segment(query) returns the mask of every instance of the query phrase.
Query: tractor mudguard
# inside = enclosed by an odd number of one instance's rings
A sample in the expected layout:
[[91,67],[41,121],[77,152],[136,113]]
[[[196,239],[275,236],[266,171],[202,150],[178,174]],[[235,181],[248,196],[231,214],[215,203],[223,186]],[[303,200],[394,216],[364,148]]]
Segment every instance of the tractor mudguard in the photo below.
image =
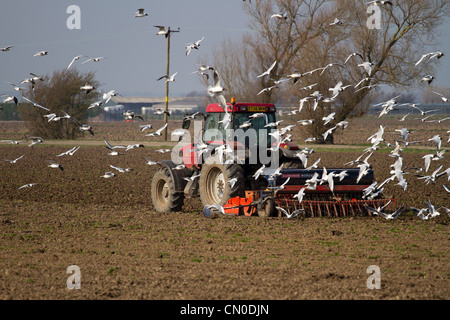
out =
[[185,187],[187,183],[187,181],[183,179],[186,177],[190,177],[191,176],[193,171],[189,169],[186,168],[181,170],[173,170],[176,166],[176,164],[169,160],[164,160],[159,162],[159,164],[168,168],[172,178],[173,182],[174,182],[175,192],[184,192]]

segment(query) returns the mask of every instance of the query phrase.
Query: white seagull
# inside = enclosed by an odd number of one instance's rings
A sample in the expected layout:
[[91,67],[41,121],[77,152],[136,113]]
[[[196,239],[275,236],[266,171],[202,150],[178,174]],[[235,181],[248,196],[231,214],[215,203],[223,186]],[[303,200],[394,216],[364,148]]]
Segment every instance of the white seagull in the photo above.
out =
[[265,165],[263,164],[253,175],[253,176],[255,179],[256,181],[264,171],[265,169]]
[[16,164],[18,160],[19,160],[23,157],[25,156],[23,155],[21,155],[21,156],[13,160],[5,159],[3,160],[12,164]]
[[199,177],[200,177],[201,174],[196,174],[198,175],[194,175],[190,177],[185,177],[184,180],[188,181],[192,181]]
[[346,59],[344,63],[345,65],[349,60],[349,59],[355,56],[359,56],[362,60],[363,58],[364,57],[360,54],[356,52],[352,53],[346,58]]
[[44,56],[48,55],[48,52],[46,51],[41,51],[36,53],[32,56],[36,57],[40,56]]
[[80,146],[76,146],[64,152],[57,155],[57,157],[60,157],[66,155],[73,156],[76,151],[80,148]]
[[105,178],[106,179],[115,177],[115,174],[112,172],[105,172],[105,174],[99,177]]
[[45,107],[44,107],[41,105],[25,97],[22,97],[22,98],[31,103],[36,107],[40,108],[49,112],[51,111],[51,110]]
[[440,59],[441,57],[445,55],[445,54],[439,51],[437,52],[432,52],[422,55],[420,59],[416,62],[415,66],[416,66],[421,63],[424,59],[428,58],[430,60],[434,58]]
[[32,187],[36,185],[38,185],[38,183],[28,183],[30,184],[26,184],[18,188],[19,189],[28,188]]
[[62,171],[64,171],[64,168],[59,164],[52,160],[45,160],[49,163],[48,167],[53,168],[57,168],[61,170]]
[[301,188],[297,194],[293,196],[295,197],[293,198],[297,198],[298,202],[301,203],[305,194],[305,192],[306,188]]
[[280,207],[276,207],[276,208],[280,213],[280,211],[284,214],[285,214],[288,219],[290,219],[294,218],[304,211],[304,209],[298,209],[294,211],[290,214],[284,209]]
[[437,92],[433,91],[432,92],[440,96],[443,102],[449,102],[450,100],[449,98],[447,98],[443,95]]
[[426,75],[419,81],[422,82],[427,82],[428,84],[432,84],[431,83],[435,78],[434,76],[430,75]]
[[27,138],[27,142],[29,140],[33,141],[27,146],[29,147],[33,147],[35,145],[43,142],[42,138],[38,137],[31,137]]
[[256,77],[259,78],[260,78],[266,75],[270,75],[270,73],[275,66],[277,62],[276,60],[266,71]]
[[89,62],[98,62],[102,59],[105,59],[105,57],[95,57],[97,58],[92,58],[87,60],[82,63],[83,64]]
[[403,211],[404,209],[404,205],[402,205],[402,206],[392,213],[391,214],[387,214],[381,211],[378,214],[382,217],[383,217],[388,220],[396,219]]
[[365,62],[364,62],[360,64],[358,64],[358,67],[363,67],[367,73],[369,77],[370,77],[372,73],[372,69],[374,65],[374,63],[372,62],[367,62],[369,61]]
[[118,171],[119,172],[124,173],[132,171],[132,169],[130,168],[121,168],[116,166],[110,165],[110,167]]
[[442,140],[440,136],[441,135],[436,135],[431,138],[427,140],[430,141],[431,141],[435,143],[437,148],[437,150],[441,150]]
[[75,61],[79,60],[80,58],[84,56],[85,55],[77,55],[79,56],[75,56],[71,61],[67,67],[66,69],[69,69]]
[[162,26],[158,25],[157,26],[153,26],[159,29],[159,31],[155,34],[158,35],[164,35],[167,39],[169,32],[168,30],[166,30],[165,26]]
[[157,131],[144,135],[147,136],[160,136],[162,135],[162,131],[167,128],[168,123],[167,123],[162,127],[157,130]]
[[7,47],[0,48],[0,51],[5,52],[11,51],[9,50],[15,46],[5,46]]
[[17,107],[18,103],[18,98],[14,96],[6,95],[2,95],[0,96],[4,96],[6,97],[3,102],[3,103],[7,103],[13,101]]
[[164,78],[166,79],[166,82],[174,82],[175,80],[175,76],[179,73],[177,72],[176,72],[170,76],[166,75],[164,75],[158,78],[157,81],[158,81]]
[[333,112],[331,113],[327,116],[322,118],[323,122],[324,121],[323,125],[325,125],[329,123],[330,121],[334,120],[334,119],[336,112]]
[[195,42],[191,43],[186,46],[186,56],[189,55],[192,49],[198,50],[200,46],[200,44],[204,39],[204,37],[201,38],[201,39]]
[[364,204],[364,208],[365,208],[370,212],[373,214],[377,215],[381,214],[379,213],[390,204],[392,200],[389,200],[387,203],[382,206],[380,206],[376,208],[371,207],[366,204]]
[[145,9],[144,8],[140,8],[136,10],[139,10],[136,12],[134,17],[137,18],[146,17],[149,15],[143,11],[145,11]]

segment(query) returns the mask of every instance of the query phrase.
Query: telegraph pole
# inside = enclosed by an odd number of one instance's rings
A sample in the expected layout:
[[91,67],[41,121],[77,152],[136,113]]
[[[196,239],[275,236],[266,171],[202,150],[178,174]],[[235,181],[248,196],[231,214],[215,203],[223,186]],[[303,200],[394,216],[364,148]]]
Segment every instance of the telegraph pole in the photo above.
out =
[[[171,34],[175,32],[180,32],[180,28],[177,29],[179,30],[173,30],[172,31],[170,27],[168,27],[166,37],[167,41],[167,45],[166,66],[166,74],[169,78],[170,76],[170,67],[170,44]],[[168,103],[169,97],[169,81],[166,81],[165,92],[165,107],[164,120],[164,124],[168,124],[168,117],[169,107],[168,109],[169,101]],[[168,139],[168,127],[166,127],[164,131],[164,138],[166,142]]]

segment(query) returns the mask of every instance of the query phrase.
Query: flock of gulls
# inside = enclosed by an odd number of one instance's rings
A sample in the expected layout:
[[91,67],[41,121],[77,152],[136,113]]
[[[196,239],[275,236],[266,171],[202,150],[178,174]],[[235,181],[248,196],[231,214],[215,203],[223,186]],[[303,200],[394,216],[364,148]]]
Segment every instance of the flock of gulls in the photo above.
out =
[[[423,141],[408,141],[409,135],[414,132],[404,128],[394,130],[399,136],[392,145],[383,136],[386,128],[380,125],[379,130],[366,139],[371,145],[361,156],[345,165],[353,165],[359,168],[358,182],[372,167],[369,160],[374,151],[384,146],[392,148],[389,156],[395,159],[390,172],[391,176],[381,183],[375,182],[364,190],[364,198],[372,199],[382,193],[385,184],[394,181],[406,192],[408,183],[404,175],[414,172],[417,179],[423,180],[425,184],[434,184],[443,176],[450,182],[450,167],[444,170],[442,165],[430,173],[431,164],[443,159],[445,151],[442,147],[442,139],[438,134],[427,140],[434,143],[436,147],[432,153],[423,156],[424,166],[419,168],[403,168],[403,158],[401,152],[409,146]],[[329,89],[331,96],[326,98],[318,90],[300,100],[298,109],[291,111],[288,115],[300,113],[309,99],[312,103],[314,112],[320,103],[332,103],[340,93],[353,87],[357,91],[365,89],[369,90],[379,85],[375,84],[359,87],[364,83],[370,82],[373,63],[361,61],[358,65],[364,72],[361,81],[354,85],[344,85],[340,80],[334,87]],[[226,114],[220,122],[225,130],[229,125],[232,118],[227,109],[224,91],[218,71],[212,66],[201,65],[194,72],[209,79],[209,73],[213,72],[213,84],[207,87],[207,93],[217,99]],[[93,127],[83,124],[64,111],[53,111],[24,96],[21,97],[33,106],[48,112],[45,116],[48,122],[70,120],[77,124],[80,130],[94,135]],[[334,179],[342,180],[346,174],[345,171],[338,175],[324,168],[321,178],[317,173],[307,181],[307,186],[299,191],[295,197],[301,203],[306,189],[315,189],[318,184],[327,183],[333,192]],[[295,72],[275,81],[275,85],[258,93],[277,88],[282,82],[291,81],[294,86],[301,77],[318,72],[322,75],[327,69],[336,66],[342,67],[355,57],[362,59],[362,55],[356,52],[350,54],[343,64],[331,63],[323,67],[304,73]],[[377,105],[382,107],[379,117],[386,115],[400,105],[408,105],[413,109],[419,110],[422,116],[421,121],[431,121],[439,123],[446,121],[449,117],[438,120],[427,120],[435,110],[423,111],[416,104],[408,103],[398,105],[397,96]],[[293,140],[290,132],[295,125],[289,125],[282,128],[273,130],[270,134],[276,141],[270,151],[277,151],[281,143]],[[138,148],[143,148],[144,144],[120,145],[113,146],[107,140],[103,139],[110,156],[124,155],[127,151]],[[439,211],[428,201],[425,208],[409,207],[419,218],[426,220],[440,215]],[[308,155],[315,151],[310,148],[304,148],[295,155],[301,160],[306,170],[317,169],[321,159],[316,160],[314,164],[308,166]],[[391,214],[383,212],[390,202],[379,208],[365,207],[374,214],[389,219],[395,219],[405,209],[404,205]],[[118,94],[114,89],[102,94],[102,99],[92,104],[88,109],[99,107]],[[233,151],[226,143],[214,149],[220,155],[231,155],[228,159],[234,162],[237,156],[232,155]],[[74,57],[66,68],[69,69],[75,62],[83,57],[89,58],[82,63],[99,62],[106,57],[90,58],[82,54]],[[213,148],[199,138],[195,148],[199,156],[207,151]],[[416,66],[426,59],[439,59],[445,55],[441,52],[432,52],[423,55],[417,62]],[[30,72],[31,77],[20,82],[20,84],[29,84],[33,90],[36,81],[44,81],[37,75]],[[347,128],[348,121],[340,121],[322,135],[324,139],[339,127]],[[250,128],[254,119],[267,116],[263,113],[254,113],[240,128]],[[129,110],[123,113],[124,119],[145,121],[142,117]],[[194,50],[198,50],[203,37],[199,41],[190,43],[185,47],[187,56]],[[55,156],[57,157],[73,156],[81,147],[77,146]],[[164,126],[153,132],[145,134],[146,138],[160,136],[167,127],[167,122]],[[47,167],[64,171],[63,167],[55,160],[47,160]],[[28,146],[32,147],[44,141],[39,137],[29,137],[25,142],[30,142]],[[268,77],[278,61],[274,61],[269,68],[257,76],[257,78]],[[334,121],[335,111],[322,118],[324,125]],[[131,172],[132,168],[121,168],[110,164],[111,169],[121,173]],[[175,81],[176,72],[171,75],[164,75],[155,80]],[[264,164],[253,176],[256,180],[267,171]],[[99,177],[107,179],[117,176],[113,170],[109,170]],[[163,26],[153,26],[159,29],[157,35],[168,36],[168,30]],[[87,94],[97,88],[86,84],[79,89]],[[1,95],[6,97],[4,103],[12,102],[18,104],[17,96]],[[148,16],[144,9],[138,9],[134,18],[143,18]],[[428,75],[419,80],[429,85],[434,80],[434,76]],[[22,155],[14,159],[3,159],[7,163],[16,164],[26,155]],[[298,120],[298,125],[312,125],[314,119]],[[282,13],[271,15],[271,19],[287,19],[287,15]],[[269,175],[270,180],[281,174],[282,166]],[[269,124],[266,118],[267,128],[277,128],[283,120]],[[153,128],[151,124],[144,124],[139,126],[142,132]],[[289,218],[297,216],[298,212],[289,214],[282,208],[277,208]],[[171,134],[181,137],[186,133],[180,128]],[[371,1],[377,5],[393,5],[388,1]],[[39,51],[32,56],[39,57],[48,55],[48,51]],[[17,189],[29,188],[39,184],[38,183],[27,183]],[[170,112],[156,109],[155,114],[165,114],[170,116]],[[14,46],[0,48],[1,53],[10,51]],[[450,215],[449,208],[442,206],[438,209]],[[171,149],[157,149],[157,153],[169,153]],[[159,163],[145,158],[147,165],[155,165]],[[448,102],[448,98],[437,92],[432,91],[441,97],[442,101]],[[11,83],[15,90],[20,92],[25,89]],[[301,90],[312,90],[317,83],[305,87]],[[201,175],[196,173],[192,177],[184,178],[191,181]],[[336,18],[330,25],[344,24]],[[283,189],[288,180],[283,185],[274,187],[278,191]],[[180,164],[172,170],[184,169],[184,165]],[[450,188],[443,183],[443,188],[450,194]],[[316,138],[307,138],[304,142],[313,142]],[[194,118],[199,113],[194,113],[186,118]],[[211,205],[222,213],[223,208]],[[11,144],[18,144],[22,141],[10,141]],[[237,180],[233,179],[228,182],[233,185]],[[399,120],[404,121],[408,114]]]
[[[94,128],[87,124],[82,123],[77,119],[73,117],[63,110],[52,110],[36,102],[22,94],[22,99],[33,106],[46,112],[48,112],[42,116],[46,118],[48,123],[52,122],[69,120],[74,122],[78,127],[80,131],[94,135]],[[124,155],[127,151],[138,148],[144,148],[144,144],[118,145],[113,146],[105,139],[103,139],[109,156],[117,156]],[[20,82],[19,86],[13,83],[9,83],[14,87],[14,90],[20,93],[26,90],[21,85],[30,85],[33,91],[38,81],[44,81],[44,78],[33,73],[30,73],[31,77]],[[97,63],[104,59],[109,58],[101,56],[91,58],[85,55],[76,55],[64,69],[68,70],[78,61],[84,57],[86,59],[80,64],[91,63]],[[97,108],[107,103],[112,97],[120,95],[114,89],[103,93],[101,100],[94,102],[87,109]],[[132,171],[132,168],[121,168],[110,164],[111,170],[105,172],[100,178],[110,179],[116,176],[116,172],[124,173]],[[24,140],[9,140],[9,144],[29,143],[28,147],[32,147],[45,141],[40,137],[32,136]],[[139,120],[144,121],[143,117],[132,112],[134,111],[129,110],[123,113],[124,120]],[[204,38],[203,36],[201,39],[186,45],[186,57],[193,50],[198,50],[201,42]],[[3,98],[3,103],[8,103],[12,102],[17,106],[19,102],[19,98],[14,95],[5,95],[0,95]],[[56,157],[74,156],[81,146],[76,146],[55,156]],[[64,167],[55,160],[46,160],[47,167],[64,171]],[[153,132],[144,135],[146,137],[160,137],[167,126],[167,122],[164,126]],[[98,89],[87,83],[80,87],[80,92],[87,94]],[[174,82],[177,71],[170,76],[166,74],[155,80],[159,81],[163,79],[167,82]],[[25,154],[13,159],[3,159],[3,161],[13,165],[19,163],[24,158]],[[157,35],[163,35],[167,38],[169,30],[163,26],[155,25],[158,30]],[[143,18],[148,16],[144,9],[140,7],[133,17],[137,18]],[[49,55],[49,51],[38,51],[31,56],[36,57],[41,57]],[[141,132],[153,129],[152,123],[139,126]],[[38,183],[28,183],[17,188],[20,189],[29,188],[40,184]],[[0,48],[0,52],[9,52],[15,47],[12,45]],[[156,109],[154,113],[158,115],[166,113],[170,117],[170,112],[160,109]],[[167,153],[173,150],[163,148],[154,151],[158,153]],[[146,158],[146,165],[155,165],[159,163]],[[179,165],[175,170],[181,169]],[[177,131],[172,133],[177,136]],[[195,176],[190,179],[198,178]]]
[[[408,184],[405,175],[412,173],[426,184],[435,184],[440,177],[447,177],[450,182],[450,167],[444,170],[442,165],[429,174],[431,161],[438,161],[443,159],[445,151],[441,149],[443,140],[439,134],[427,139],[437,146],[433,153],[423,156],[424,166],[419,168],[403,168],[403,158],[401,153],[403,149],[424,141],[409,141],[408,136],[413,132],[404,127],[394,131],[400,135],[393,144],[384,139],[385,127],[380,125],[379,130],[365,140],[372,144],[358,159],[346,163],[346,165],[355,165],[359,170],[358,181],[372,169],[369,159],[374,151],[382,147],[392,148],[389,156],[396,159],[390,167],[391,176],[381,183],[375,182],[364,190],[364,199],[373,199],[383,192],[385,184],[394,181],[406,192]],[[339,94],[345,90],[353,89],[355,93],[362,90],[370,90],[383,84],[368,84],[373,80],[372,73],[375,63],[371,61],[363,61],[363,56],[357,52],[352,52],[343,63],[330,63],[323,67],[302,73],[296,71],[277,80],[272,78],[274,85],[261,90],[257,95],[279,88],[282,82],[290,81],[294,85],[303,77],[313,74],[317,72],[321,75],[328,69],[332,67],[343,67],[353,58],[361,59],[357,65],[364,73],[362,79],[356,84],[350,84],[344,85],[341,80],[333,87],[329,89],[331,96],[324,96],[320,91],[315,91],[309,95],[300,99],[299,108],[287,113],[288,116],[301,113],[307,101],[312,102],[312,110],[315,112],[320,103],[331,103],[335,101]],[[372,106],[381,108],[378,118],[382,117],[401,106],[410,106],[412,110],[418,110],[423,117],[418,119],[423,122],[441,123],[450,120],[450,116],[440,119],[429,119],[437,110],[422,110],[417,104],[411,103],[398,104],[397,101],[400,95]],[[317,172],[307,182],[307,186],[301,189],[295,197],[301,202],[306,189],[315,189],[318,184],[327,183],[333,193],[334,179],[338,177],[341,181],[344,176],[339,176],[324,167],[321,178]],[[410,210],[423,220],[427,220],[440,214],[434,206],[428,201],[425,208],[421,209],[410,207]],[[390,203],[390,201],[382,207],[378,208],[365,207],[371,212],[386,219],[395,219],[405,210],[404,205],[390,214],[383,211]],[[271,149],[275,151],[282,141],[291,141],[291,135],[283,136],[296,125],[291,125],[269,134],[277,140],[276,147]],[[314,150],[306,148],[296,154],[302,162],[306,170],[317,168],[320,158],[312,165],[308,167],[307,162],[308,156]],[[415,64],[416,67],[425,60],[440,59],[446,55],[439,51],[423,54]],[[322,134],[324,141],[335,130],[341,126],[344,130],[348,125],[348,121],[340,121]],[[256,78],[269,77],[278,61],[274,61],[266,70],[257,76]],[[334,120],[336,113],[332,112],[322,118],[323,125],[327,125]],[[431,84],[436,77],[430,75],[426,75],[419,79],[419,83]],[[276,209],[290,218],[297,216],[302,210],[297,210],[290,214],[280,206]],[[274,13],[269,19],[287,20],[289,16],[285,13]],[[389,1],[369,1],[366,5],[394,5]],[[314,119],[297,120],[298,125],[310,125],[314,123]],[[265,167],[264,165],[252,176],[256,179],[264,173]],[[305,91],[312,90],[319,83],[313,83],[300,89]],[[440,97],[443,102],[448,102],[449,98],[438,92],[431,91]],[[329,26],[341,25],[344,23],[336,17]],[[241,125],[241,129],[251,127],[251,120]],[[450,210],[442,205],[439,209],[450,215]],[[313,142],[318,140],[314,137],[308,137],[304,142]],[[289,178],[283,185],[275,187],[277,191],[283,189]],[[283,119],[267,126],[278,126]],[[443,187],[450,194],[450,189],[444,182]],[[223,97],[216,95],[218,101],[223,103]],[[399,119],[402,123],[410,113]],[[218,211],[223,212],[223,210],[213,206]],[[274,174],[279,174],[280,167]],[[450,135],[447,141],[450,142]],[[269,179],[275,177],[271,175]]]

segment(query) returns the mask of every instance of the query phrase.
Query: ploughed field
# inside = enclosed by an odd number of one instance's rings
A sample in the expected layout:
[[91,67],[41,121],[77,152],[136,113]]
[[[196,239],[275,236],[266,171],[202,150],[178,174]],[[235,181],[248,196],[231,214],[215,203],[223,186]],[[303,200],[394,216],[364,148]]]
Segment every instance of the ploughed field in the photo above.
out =
[[[440,216],[424,221],[408,210],[393,221],[379,217],[309,218],[287,219],[283,217],[268,218],[223,216],[217,219],[204,218],[199,199],[185,200],[183,212],[160,214],[153,210],[150,195],[150,181],[158,167],[147,165],[146,158],[156,161],[170,158],[170,154],[157,153],[160,146],[147,146],[127,151],[122,156],[109,156],[103,138],[114,144],[120,140],[142,142],[157,141],[161,138],[144,138],[136,123],[99,124],[95,136],[59,144],[47,142],[29,148],[26,142],[18,145],[0,144],[0,299],[215,299],[449,299],[449,217],[441,210]],[[432,184],[419,180],[412,172],[404,175],[408,183],[405,192],[395,181],[385,184],[384,196],[396,199],[387,210],[392,211],[400,206],[424,208],[427,200],[434,205],[450,207],[450,198],[442,184],[450,185],[445,175]],[[340,167],[361,155],[364,148],[329,149],[318,145],[307,145],[317,151],[309,156],[310,164],[321,157],[320,165],[327,168]],[[365,126],[359,123],[336,136],[336,143],[362,144],[366,138],[378,130],[379,123],[367,121]],[[389,147],[374,151],[369,159],[379,183],[389,177],[395,158],[389,156]],[[413,145],[402,152],[404,167],[423,167],[423,155],[433,152],[433,143],[425,142],[422,150]],[[439,133],[443,140],[443,147],[448,149],[447,136],[440,126],[421,129],[410,136],[413,141],[418,136],[429,138]],[[68,290],[66,282],[70,275],[66,269],[72,265],[79,266],[81,275],[81,290]],[[1,124],[2,139],[21,139],[27,135],[22,128]],[[381,288],[369,290],[367,285],[369,266],[379,266]],[[432,161],[428,175],[442,165],[444,170],[450,166],[450,158],[445,153],[443,159]],[[72,156],[55,156],[77,145],[82,147]],[[46,160],[56,160],[65,170],[49,168]],[[124,173],[116,172],[110,165],[133,170]],[[110,179],[99,177],[110,170],[117,175]],[[19,158],[25,156],[14,165],[2,160]],[[38,183],[30,188],[17,189],[27,183]],[[356,138],[342,141],[345,134]],[[293,141],[301,144],[304,137],[300,137]]]

